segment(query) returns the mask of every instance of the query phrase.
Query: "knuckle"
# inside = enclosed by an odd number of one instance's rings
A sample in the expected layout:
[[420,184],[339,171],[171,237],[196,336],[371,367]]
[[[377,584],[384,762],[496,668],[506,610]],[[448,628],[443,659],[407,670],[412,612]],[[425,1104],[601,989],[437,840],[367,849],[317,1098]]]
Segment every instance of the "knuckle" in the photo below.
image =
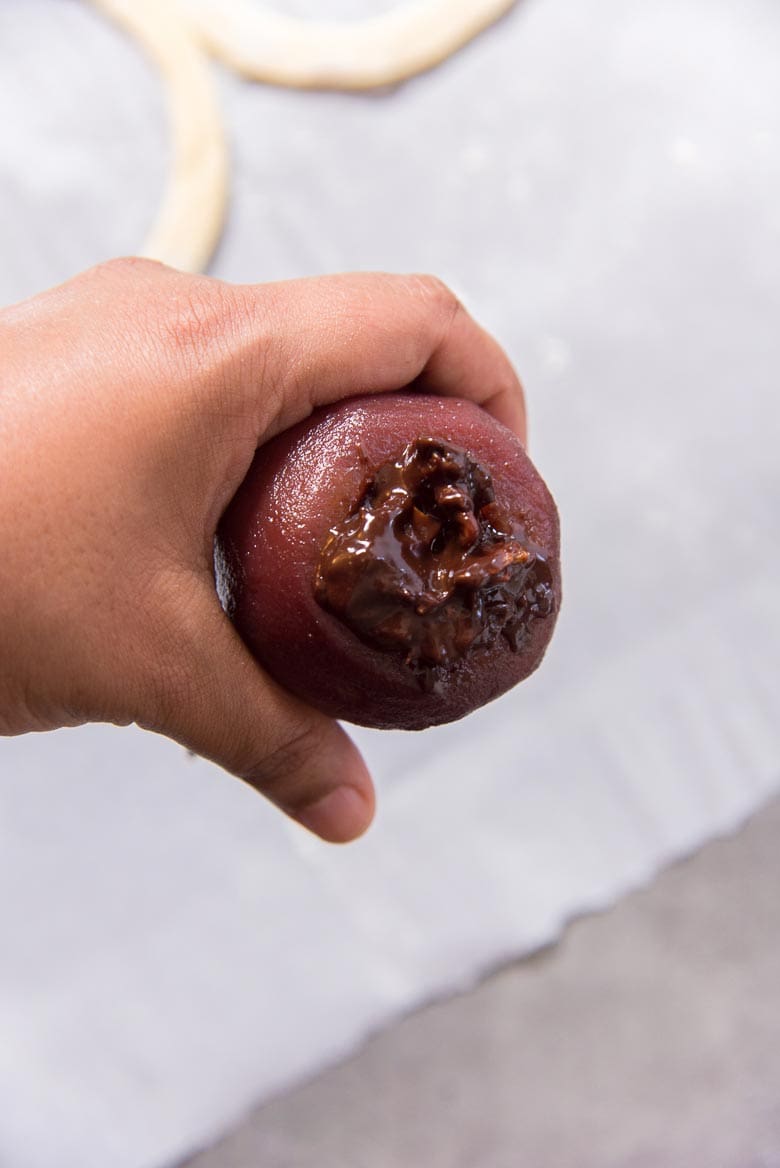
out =
[[523,390],[521,382],[508,360],[505,366],[496,370],[491,379],[491,395],[493,399],[501,398],[507,400],[516,400],[523,403]]
[[411,277],[417,288],[418,293],[449,321],[462,309],[461,301],[448,285],[440,277],[430,274],[419,274]]
[[139,279],[170,271],[165,265],[157,261],[137,256],[121,256],[102,261],[81,274],[81,278],[88,281],[111,280],[119,280],[123,281]]
[[158,325],[162,330],[165,341],[177,357],[188,366],[201,366],[215,348],[221,353],[230,346],[237,330],[240,312],[238,302],[229,285],[203,278],[188,278],[167,300],[164,312]]
[[203,347],[219,332],[218,307],[196,287],[185,288],[169,300],[163,323],[164,329],[168,339],[176,349],[185,352]]
[[228,283],[209,277],[183,274],[154,260],[130,256],[107,260],[82,273],[75,282],[96,287],[99,295],[115,298],[118,293],[133,313],[138,326],[149,339],[159,347],[160,356],[166,356],[187,375],[221,361],[234,343],[245,315],[238,290]]
[[239,769],[241,776],[275,802],[287,807],[299,805],[309,801],[314,793],[309,787],[308,774],[311,770],[310,762],[321,754],[324,743],[324,733],[317,723],[302,721],[293,725],[278,743],[259,760],[255,759],[249,765]]

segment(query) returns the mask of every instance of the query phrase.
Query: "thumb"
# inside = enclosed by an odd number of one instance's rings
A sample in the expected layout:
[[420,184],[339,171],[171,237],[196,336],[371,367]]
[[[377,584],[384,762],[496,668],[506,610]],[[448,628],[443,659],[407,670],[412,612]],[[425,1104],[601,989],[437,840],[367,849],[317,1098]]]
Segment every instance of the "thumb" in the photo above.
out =
[[178,614],[177,625],[185,624],[190,633],[176,629],[176,654],[168,659],[166,692],[157,696],[153,708],[139,724],[168,736],[249,783],[294,819],[329,842],[348,842],[365,832],[374,814],[374,793],[371,778],[358,749],[337,722],[316,711],[282,689],[254,661],[216,601],[213,586],[199,603]]

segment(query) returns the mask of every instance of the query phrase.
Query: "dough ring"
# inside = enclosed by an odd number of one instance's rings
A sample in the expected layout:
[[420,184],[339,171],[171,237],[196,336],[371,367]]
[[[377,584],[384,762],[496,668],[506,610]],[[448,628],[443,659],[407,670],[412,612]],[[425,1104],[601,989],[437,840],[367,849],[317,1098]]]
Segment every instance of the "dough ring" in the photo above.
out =
[[149,234],[140,253],[185,271],[200,271],[206,268],[220,237],[226,212],[228,185],[228,155],[210,63],[183,19],[162,0],[91,0],[95,5],[135,38],[160,69],[165,86],[172,143],[172,159],[162,201]]
[[245,77],[279,85],[308,88],[365,89],[396,84],[440,63],[511,9],[516,0],[417,0],[381,15],[357,21],[315,21],[284,16],[250,0],[178,0],[211,53]]
[[94,4],[134,37],[157,64],[165,81],[173,147],[173,158],[161,206],[140,254],[186,271],[201,271],[207,266],[220,237],[226,212],[228,185],[228,153],[213,81],[199,40],[208,51],[245,77],[274,84],[304,88],[368,89],[395,84],[440,63],[511,9],[516,0],[418,0],[376,17],[350,22],[320,22],[287,17],[247,0],[92,0]]

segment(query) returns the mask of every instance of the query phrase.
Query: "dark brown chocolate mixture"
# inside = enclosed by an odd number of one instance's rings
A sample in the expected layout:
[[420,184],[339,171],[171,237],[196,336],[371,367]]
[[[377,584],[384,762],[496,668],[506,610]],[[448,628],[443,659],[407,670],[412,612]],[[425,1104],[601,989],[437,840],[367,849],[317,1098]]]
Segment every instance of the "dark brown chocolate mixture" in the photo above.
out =
[[515,652],[524,646],[532,620],[550,615],[556,609],[551,572],[543,552],[529,538],[522,523],[497,506],[490,476],[467,452],[442,440],[424,437],[410,443],[398,458],[381,466],[346,519],[331,530],[323,548],[315,586],[317,600],[369,645],[400,653],[426,692],[441,690],[448,670],[477,648],[488,648],[502,636]]

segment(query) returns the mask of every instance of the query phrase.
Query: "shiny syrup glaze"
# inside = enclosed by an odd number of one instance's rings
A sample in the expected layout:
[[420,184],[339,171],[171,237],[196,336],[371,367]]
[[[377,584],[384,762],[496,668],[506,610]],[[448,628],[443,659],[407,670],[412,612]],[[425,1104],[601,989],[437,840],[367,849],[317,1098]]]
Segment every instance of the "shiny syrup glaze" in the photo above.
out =
[[329,531],[318,566],[314,592],[320,605],[344,622],[365,644],[400,654],[424,692],[441,692],[453,667],[477,650],[491,648],[501,637],[515,653],[525,645],[531,623],[556,611],[552,575],[543,550],[532,542],[521,520],[498,506],[489,474],[465,450],[439,439],[423,436],[410,443],[395,460],[384,463],[365,484],[361,497],[344,520]]

